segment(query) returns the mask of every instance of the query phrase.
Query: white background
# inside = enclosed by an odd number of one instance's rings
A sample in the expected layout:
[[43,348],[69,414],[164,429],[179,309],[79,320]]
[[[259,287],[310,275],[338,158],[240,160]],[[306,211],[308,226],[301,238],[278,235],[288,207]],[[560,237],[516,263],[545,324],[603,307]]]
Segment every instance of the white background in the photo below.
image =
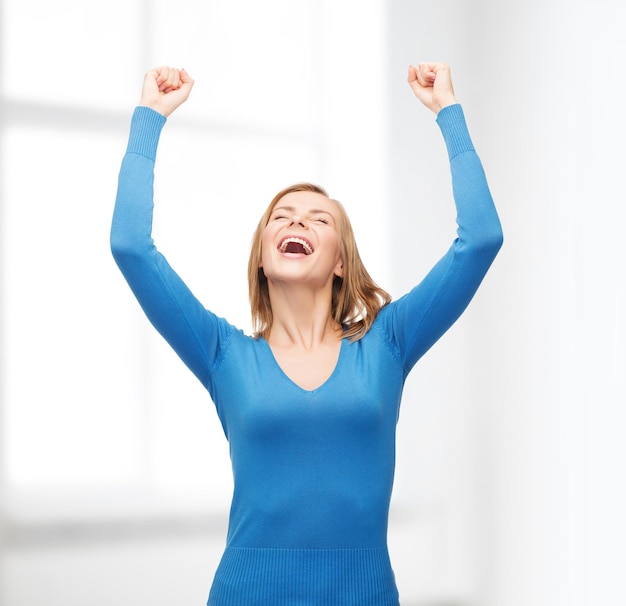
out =
[[168,121],[158,156],[156,237],[159,247],[207,306],[247,329],[246,266],[250,236],[261,212],[277,190],[300,179],[319,182],[348,207],[367,267],[379,283],[398,297],[419,280],[450,244],[455,232],[447,158],[434,118],[412,95],[405,81],[407,64],[429,59],[448,61],[505,228],[505,245],[468,311],[416,367],[408,382],[398,432],[398,470],[391,517],[390,546],[403,606],[447,604],[486,606],[574,606],[623,603],[626,490],[624,484],[626,401],[623,390],[626,339],[623,237],[624,95],[624,10],[618,2],[381,1],[192,1],[113,0],[97,5],[72,1],[2,0],[0,18],[0,129],[2,325],[0,431],[0,605],[7,606],[150,603],[154,605],[203,604],[223,546],[230,487],[227,445],[207,394],[146,322],[109,256],[108,233],[118,170],[144,71],[155,64],[170,63],[187,68],[197,81],[190,101]]

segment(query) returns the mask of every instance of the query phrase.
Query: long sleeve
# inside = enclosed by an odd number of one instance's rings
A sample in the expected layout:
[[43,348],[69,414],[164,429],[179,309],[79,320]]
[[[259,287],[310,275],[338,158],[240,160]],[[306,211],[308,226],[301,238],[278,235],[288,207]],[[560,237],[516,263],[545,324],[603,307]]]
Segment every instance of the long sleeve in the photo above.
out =
[[133,114],[127,150],[122,162],[110,237],[111,250],[117,264],[150,321],[174,349],[183,361],[204,385],[208,385],[210,371],[219,356],[220,349],[229,337],[227,327],[203,307],[157,249],[152,238],[153,198],[154,166],[159,138],[166,119],[160,114],[146,107],[138,107]]
[[407,373],[417,361],[461,315],[474,295],[502,245],[503,237],[501,226],[480,160],[474,149],[466,124],[461,105],[455,104],[440,111],[436,119],[445,140],[450,162],[453,195],[457,213],[457,236],[447,252],[425,277],[411,292],[391,304],[384,315],[386,328]]

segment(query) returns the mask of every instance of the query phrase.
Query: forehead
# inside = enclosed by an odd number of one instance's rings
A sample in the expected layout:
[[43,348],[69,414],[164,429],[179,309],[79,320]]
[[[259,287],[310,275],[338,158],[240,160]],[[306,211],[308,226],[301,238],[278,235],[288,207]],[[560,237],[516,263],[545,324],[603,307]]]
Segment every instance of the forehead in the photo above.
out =
[[274,209],[288,209],[298,213],[309,213],[313,211],[317,211],[326,212],[334,216],[338,215],[336,203],[324,195],[316,192],[305,191],[289,192],[279,200],[274,207]]

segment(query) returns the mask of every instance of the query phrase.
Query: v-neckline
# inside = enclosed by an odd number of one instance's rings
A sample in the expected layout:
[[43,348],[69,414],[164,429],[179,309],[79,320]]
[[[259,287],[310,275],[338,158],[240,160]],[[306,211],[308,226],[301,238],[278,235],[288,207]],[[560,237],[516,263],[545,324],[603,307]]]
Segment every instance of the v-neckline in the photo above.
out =
[[261,339],[264,343],[274,365],[283,378],[302,392],[311,394],[320,390],[330,383],[338,372],[343,355],[345,338],[341,338],[339,349],[335,363],[331,372],[325,380],[317,386],[312,389],[307,389],[296,382],[293,378],[288,375],[278,361],[269,343],[265,338],[261,337]]

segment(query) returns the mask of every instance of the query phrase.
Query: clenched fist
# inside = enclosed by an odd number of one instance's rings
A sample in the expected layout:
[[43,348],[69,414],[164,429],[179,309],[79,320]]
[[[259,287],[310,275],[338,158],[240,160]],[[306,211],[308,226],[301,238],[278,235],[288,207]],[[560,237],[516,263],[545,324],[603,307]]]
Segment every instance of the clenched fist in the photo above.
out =
[[419,63],[417,67],[409,66],[407,81],[411,87],[414,93],[423,104],[434,112],[437,113],[446,106],[454,104],[457,102],[455,97],[450,74],[450,67],[444,63]]
[[160,66],[150,70],[145,75],[139,105],[148,107],[167,117],[179,106],[187,100],[193,86],[194,82],[185,70],[166,66]]

